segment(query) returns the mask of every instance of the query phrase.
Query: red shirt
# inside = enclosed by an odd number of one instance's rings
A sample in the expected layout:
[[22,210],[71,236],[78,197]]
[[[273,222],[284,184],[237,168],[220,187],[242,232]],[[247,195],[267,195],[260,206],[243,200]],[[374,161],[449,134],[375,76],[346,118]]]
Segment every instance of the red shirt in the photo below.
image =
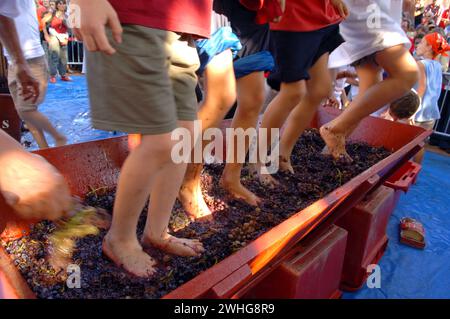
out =
[[211,27],[212,0],[113,0],[108,0],[118,13],[120,21],[124,24],[133,24],[158,29],[190,34],[202,37],[210,37]]
[[43,7],[45,6],[39,5],[37,11],[38,18],[42,18],[43,14],[47,12],[47,8]]
[[450,17],[450,9],[447,9],[442,13],[441,17],[441,21],[439,25],[440,28],[445,29],[446,27],[446,23],[442,20],[448,20]]
[[304,32],[318,30],[331,25],[339,23],[342,19],[338,12],[331,3],[330,0],[286,0],[286,8],[281,20],[279,23],[270,23],[271,30]]
[[54,16],[51,22],[50,26],[55,29],[57,33],[63,34],[68,32],[68,30],[67,26],[63,23],[63,19],[57,18],[59,17]]

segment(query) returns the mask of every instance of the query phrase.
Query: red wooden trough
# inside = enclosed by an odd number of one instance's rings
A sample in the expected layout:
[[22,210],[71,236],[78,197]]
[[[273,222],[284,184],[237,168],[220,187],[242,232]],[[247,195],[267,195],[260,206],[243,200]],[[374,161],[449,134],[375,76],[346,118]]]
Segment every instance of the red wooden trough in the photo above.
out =
[[21,121],[19,116],[15,108],[11,95],[7,94],[0,94],[0,128],[11,136],[18,141],[20,141],[21,131]]
[[[247,289],[258,282],[285,259],[302,239],[313,231],[317,232],[333,223],[357,204],[370,192],[377,188],[390,177],[423,147],[423,141],[432,133],[421,128],[370,117],[364,120],[351,137],[354,140],[363,141],[375,146],[383,146],[394,152],[390,156],[354,178],[350,181],[264,234],[237,252],[205,271],[167,295],[163,298],[237,298],[242,296],[242,290]],[[128,137],[120,137],[50,149],[35,152],[43,156],[60,170],[67,180],[73,194],[82,197],[92,189],[115,186],[120,168],[128,153]],[[31,298],[35,297],[16,268],[12,264],[4,251],[0,246],[0,298]],[[9,210],[0,195],[0,234],[6,224],[6,228],[2,236],[8,236],[12,233],[26,230],[26,223],[14,221]],[[332,109],[320,109],[314,119],[311,126],[317,128],[336,117],[340,112]]]

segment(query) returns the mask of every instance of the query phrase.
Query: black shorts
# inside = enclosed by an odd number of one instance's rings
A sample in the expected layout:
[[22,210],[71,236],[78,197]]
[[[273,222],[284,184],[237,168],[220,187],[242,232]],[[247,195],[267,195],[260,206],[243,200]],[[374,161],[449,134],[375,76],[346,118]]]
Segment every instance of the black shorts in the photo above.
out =
[[303,80],[307,80],[311,77],[308,72],[313,65],[326,53],[330,53],[340,46],[344,41],[339,31],[339,24],[335,24],[318,30],[307,32],[271,31],[271,35],[275,48],[275,54],[276,66],[275,71],[270,74],[268,79],[268,83],[274,90],[280,90],[281,83],[290,83]]
[[271,52],[270,31],[269,24],[256,24],[256,12],[248,9],[240,3],[240,0],[214,0],[214,9],[217,13],[225,15],[230,22],[234,34],[237,35],[242,45],[242,49],[237,53],[237,58],[243,58],[263,51],[267,51]]

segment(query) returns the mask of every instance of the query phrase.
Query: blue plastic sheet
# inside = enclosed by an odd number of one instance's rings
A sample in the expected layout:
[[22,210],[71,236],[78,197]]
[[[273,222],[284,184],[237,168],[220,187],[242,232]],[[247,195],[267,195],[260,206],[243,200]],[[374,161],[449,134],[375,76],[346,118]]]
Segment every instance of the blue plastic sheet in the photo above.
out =
[[238,51],[240,51],[242,47],[238,37],[232,31],[231,27],[222,27],[212,34],[211,39],[200,40],[196,41],[196,45],[200,60],[200,67],[197,74],[202,74],[210,61],[211,61],[213,57],[229,49],[236,55]]
[[[399,204],[389,222],[388,229],[389,244],[385,254],[379,263],[381,274],[381,288],[370,289],[365,285],[363,289],[355,293],[345,293],[343,298],[366,298],[370,299],[399,298],[450,298],[450,208],[449,204],[450,194],[450,157],[427,151],[423,167],[417,182],[406,195],[402,195]],[[399,243],[399,222],[402,217],[411,217],[420,221],[424,226],[426,234],[426,250],[419,250]]]
[[[59,81],[55,84],[49,84],[48,91],[44,103],[40,105],[39,110],[48,117],[55,127],[67,136],[69,144],[78,143],[93,140],[106,138],[121,135],[109,132],[92,129],[90,117],[90,113],[86,78],[83,76],[72,76],[72,82],[65,82]],[[35,150],[39,148],[29,132],[22,136],[22,141],[31,142],[30,150]],[[50,135],[45,136],[52,146],[54,142]]]
[[236,78],[238,79],[254,72],[264,71],[264,72],[273,70],[275,66],[274,58],[270,52],[266,51],[263,51],[258,53],[238,59],[234,63],[234,69]]

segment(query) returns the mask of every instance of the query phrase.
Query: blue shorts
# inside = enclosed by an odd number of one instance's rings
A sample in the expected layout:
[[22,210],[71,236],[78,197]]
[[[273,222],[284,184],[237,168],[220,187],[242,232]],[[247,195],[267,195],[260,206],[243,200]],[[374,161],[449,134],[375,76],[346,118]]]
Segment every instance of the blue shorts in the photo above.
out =
[[256,53],[239,59],[234,62],[234,69],[236,78],[238,79],[254,72],[258,72],[262,71],[266,72],[268,71],[272,71],[275,65],[274,59],[271,53],[267,51],[261,51],[263,52]]
[[236,55],[239,50],[241,50],[242,46],[238,38],[232,31],[231,27],[222,27],[212,34],[211,38],[197,41],[196,42],[197,51],[200,59],[200,67],[196,74],[202,74],[206,68],[209,62],[217,55],[229,49]]

